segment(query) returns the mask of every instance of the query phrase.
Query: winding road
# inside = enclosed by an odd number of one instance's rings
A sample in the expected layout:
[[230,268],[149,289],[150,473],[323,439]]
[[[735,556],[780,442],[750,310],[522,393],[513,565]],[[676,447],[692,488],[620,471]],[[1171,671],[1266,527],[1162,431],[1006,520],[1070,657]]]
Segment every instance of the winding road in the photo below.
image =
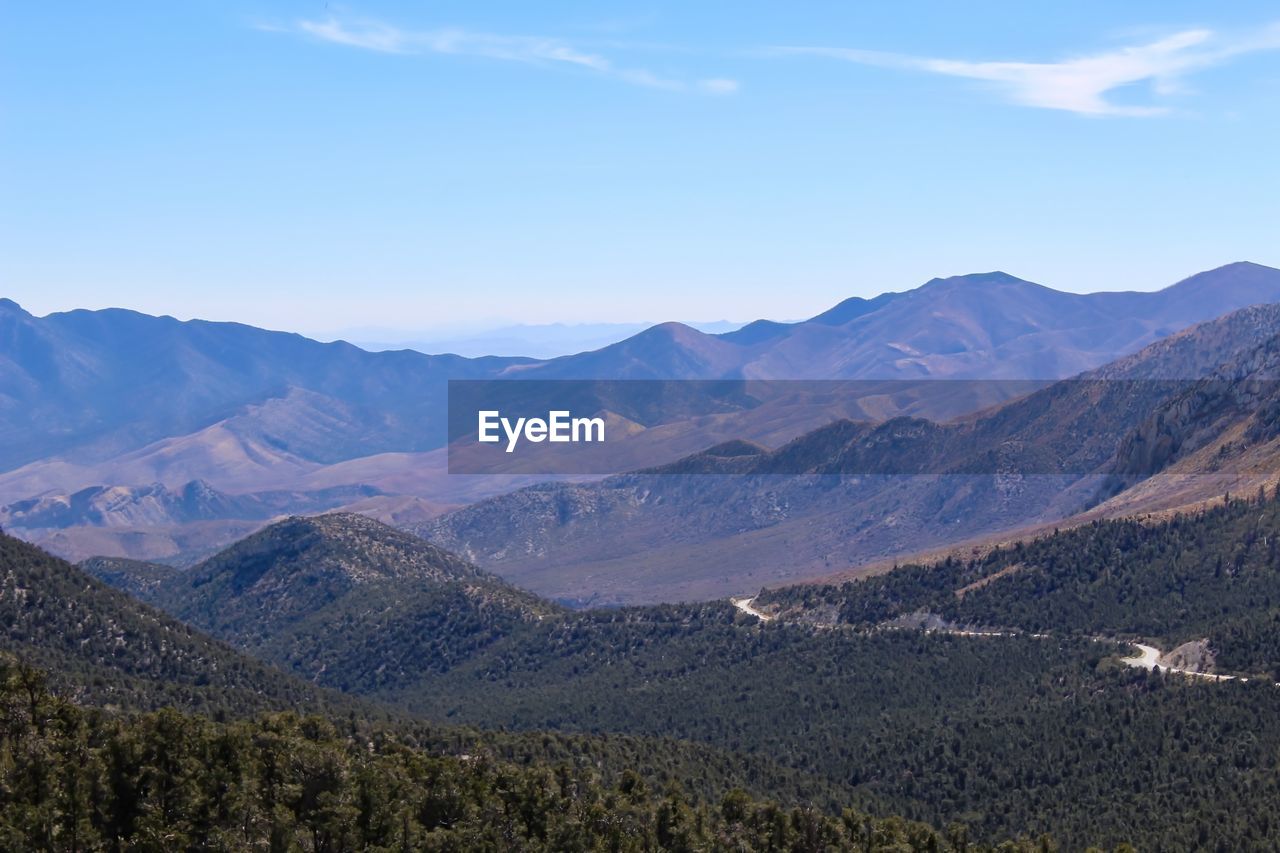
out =
[[751,605],[755,600],[755,596],[736,599],[730,599],[731,603],[739,610],[747,614],[755,617],[764,622],[772,621],[774,617],[756,609]]
[[1122,658],[1122,662],[1129,666],[1164,672],[1172,672],[1192,677],[1215,681],[1234,681],[1247,682],[1249,678],[1238,676],[1206,673],[1159,663],[1163,653],[1158,649],[1152,646],[1140,643],[1130,643],[1139,650],[1138,656]]
[[[1131,667],[1174,673],[1215,682],[1230,681],[1249,682],[1247,677],[1232,675],[1206,673],[1161,663],[1162,652],[1158,648],[1145,644],[1097,636],[1094,641],[1131,645],[1140,652],[1134,656],[1122,658],[1122,662]],[[772,621],[775,617],[759,610],[752,605],[757,596],[750,596],[739,598],[731,598],[730,602],[740,611],[764,622]],[[959,636],[980,637],[999,637],[1018,636],[1018,632],[983,631],[952,629],[943,632]],[[1048,638],[1048,634],[1036,633],[1027,636],[1043,639]],[[1280,688],[1280,681],[1275,685]]]

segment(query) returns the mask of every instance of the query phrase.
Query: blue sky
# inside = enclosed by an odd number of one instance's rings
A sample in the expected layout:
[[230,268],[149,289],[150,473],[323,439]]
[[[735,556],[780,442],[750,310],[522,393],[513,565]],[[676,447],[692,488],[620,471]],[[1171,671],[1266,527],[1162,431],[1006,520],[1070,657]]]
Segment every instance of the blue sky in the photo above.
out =
[[694,3],[216,2],[30,3],[0,3],[0,292],[36,312],[111,305],[314,332],[360,326],[418,329],[514,322],[793,318],[814,314],[844,297],[910,288],[934,276],[998,268],[1063,290],[1152,289],[1202,269],[1243,258],[1280,266],[1280,10],[1274,3],[1096,2]]

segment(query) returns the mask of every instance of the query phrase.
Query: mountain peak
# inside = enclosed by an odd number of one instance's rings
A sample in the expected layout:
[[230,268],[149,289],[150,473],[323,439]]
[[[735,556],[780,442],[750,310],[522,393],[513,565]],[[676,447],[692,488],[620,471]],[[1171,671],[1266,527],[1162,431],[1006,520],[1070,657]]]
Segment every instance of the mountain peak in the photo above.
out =
[[367,517],[350,513],[331,513],[317,516],[295,516],[276,522],[205,561],[191,571],[199,584],[213,582],[226,585],[237,594],[258,590],[278,590],[281,585],[299,581],[310,587],[347,588],[372,582],[411,579],[419,581],[447,581],[474,578],[480,573],[470,564],[424,541]]
[[18,303],[8,298],[0,297],[0,314],[14,314],[24,316],[31,316]]
[[1190,276],[1160,291],[1168,301],[1179,308],[1181,316],[1174,316],[1181,326],[1200,318],[1222,314],[1224,305],[1233,307],[1280,302],[1280,270],[1255,263],[1242,261],[1228,264]]
[[1206,272],[1235,271],[1263,271],[1271,273],[1280,272],[1276,268],[1250,261],[1244,260],[1227,263]]
[[683,323],[675,321],[667,321],[653,326],[635,335],[632,339],[641,339],[662,337],[677,340],[706,337],[705,333]]
[[1165,290],[1174,290],[1218,286],[1225,284],[1262,282],[1273,283],[1280,281],[1280,269],[1248,261],[1237,261],[1195,274],[1170,286]]
[[919,290],[944,286],[952,287],[961,286],[977,286],[1006,285],[1010,284],[1040,286],[1002,271],[997,270],[988,272],[975,273],[932,279],[921,286]]
[[373,601],[450,589],[481,590],[476,595],[504,597],[530,613],[542,607],[531,597],[518,592],[459,557],[421,539],[364,516],[348,513],[332,513],[318,516],[294,516],[275,523],[234,544],[157,589],[153,598],[161,607],[222,637],[237,635],[247,642],[264,642],[284,630],[341,601]]

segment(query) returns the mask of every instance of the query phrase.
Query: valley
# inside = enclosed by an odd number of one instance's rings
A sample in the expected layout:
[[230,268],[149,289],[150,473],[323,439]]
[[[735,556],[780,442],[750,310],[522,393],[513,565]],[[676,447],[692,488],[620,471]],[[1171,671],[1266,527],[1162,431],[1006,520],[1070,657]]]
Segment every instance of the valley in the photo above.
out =
[[[442,723],[514,730],[669,736],[788,767],[837,787],[844,803],[874,813],[897,813],[938,826],[959,819],[980,839],[1048,832],[1071,848],[1125,841],[1176,847],[1208,843],[1208,831],[1256,841],[1271,832],[1264,809],[1241,809],[1241,797],[1270,797],[1277,702],[1274,602],[1280,601],[1271,545],[1280,529],[1280,506],[1269,492],[1162,522],[1102,521],[996,551],[973,561],[946,560],[834,586],[790,585],[728,602],[571,611],[540,603],[381,524],[340,516],[277,525],[179,581],[163,580],[138,594],[177,608],[222,638],[294,673]],[[1183,674],[1181,665],[1146,668],[1132,649],[1181,646],[1208,637],[1211,672],[1248,679],[1213,679]],[[364,588],[323,604],[293,597],[322,586],[328,562]],[[421,578],[419,595],[405,599],[393,576],[403,570]],[[504,616],[507,600],[534,618]],[[473,590],[445,597],[456,577]],[[208,586],[216,597],[192,607]],[[422,662],[406,667],[406,649]],[[290,617],[293,607],[318,618]]]
[[[335,344],[311,385],[202,429],[232,456],[204,456],[209,444],[147,434],[141,423],[0,475],[4,487],[25,490],[53,471],[70,483],[110,469],[127,480],[163,459],[173,480],[44,490],[0,509],[5,529],[86,558],[77,567],[22,540],[0,534],[0,696],[5,696],[7,825],[22,821],[21,802],[54,808],[35,831],[143,834],[147,813],[95,793],[112,773],[165,774],[188,801],[183,835],[245,840],[305,831],[338,849],[391,843],[466,849],[501,837],[522,850],[637,844],[855,849],[870,835],[911,849],[1262,848],[1277,831],[1268,804],[1280,795],[1280,679],[1279,306],[1252,305],[1175,330],[1114,325],[1114,357],[1081,356],[1084,373],[1026,379],[1034,358],[989,383],[961,379],[976,355],[892,362],[897,378],[843,386],[723,385],[717,395],[656,406],[663,384],[627,400],[601,381],[584,391],[627,429],[618,460],[669,460],[603,477],[445,474],[446,449],[394,429],[441,403],[426,397],[373,416],[394,384],[362,373],[366,356]],[[466,362],[477,379],[512,371],[564,381],[615,358],[612,375],[649,380],[658,369],[720,378],[784,363],[798,342],[876,325],[912,304],[1040,306],[1073,329],[1080,303],[1002,275],[942,281],[794,324],[753,324],[710,342],[665,326],[601,351],[567,359]],[[231,776],[249,822],[231,823],[199,794],[214,785],[208,772]],[[35,752],[88,758],[43,760],[77,785],[50,795],[28,785]],[[1208,283],[1270,288],[1271,272],[1245,265],[1214,272]],[[308,359],[312,343],[241,329],[245,344],[281,346]],[[222,329],[166,326],[197,353]],[[1179,306],[1207,284],[1190,279],[1159,298]],[[160,754],[184,755],[182,772],[147,763]],[[273,372],[269,353],[248,349],[253,371]],[[223,471],[224,482],[183,478],[205,466]],[[1035,348],[1025,327],[999,339]],[[979,326],[990,340],[1004,326],[986,315]],[[395,370],[417,371],[418,356],[405,353]],[[130,743],[154,750],[125,765]],[[442,780],[467,794],[440,801]],[[306,792],[280,798],[279,778]],[[937,376],[906,376],[927,363]]]
[[1280,853],[1280,158],[1280,23],[1274,4],[1138,3],[591,3],[0,3],[0,853]]

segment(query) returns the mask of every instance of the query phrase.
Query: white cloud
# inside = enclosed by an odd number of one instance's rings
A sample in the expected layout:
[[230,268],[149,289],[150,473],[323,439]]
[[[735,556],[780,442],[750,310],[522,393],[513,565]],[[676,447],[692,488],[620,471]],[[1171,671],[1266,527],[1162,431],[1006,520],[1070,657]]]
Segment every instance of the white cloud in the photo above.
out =
[[740,87],[738,81],[730,79],[720,78],[712,78],[698,81],[698,86],[701,90],[710,94],[732,94],[737,92]]
[[1189,74],[1220,64],[1242,54],[1280,48],[1280,24],[1272,24],[1252,34],[1228,37],[1206,29],[1185,30],[1155,41],[1053,62],[971,61],[923,57],[863,50],[825,47],[802,47],[778,48],[775,52],[824,56],[866,65],[922,71],[990,82],[1002,88],[1011,101],[1023,105],[1095,116],[1157,116],[1170,112],[1168,104],[1152,103],[1141,105],[1118,104],[1107,97],[1116,90],[1133,84],[1148,83],[1155,98],[1167,98],[1185,91],[1184,80]]
[[721,78],[692,81],[660,75],[642,68],[621,67],[605,56],[585,51],[557,39],[532,36],[509,36],[451,28],[424,30],[406,30],[375,21],[344,21],[331,17],[324,20],[301,20],[292,27],[261,27],[270,31],[295,32],[326,42],[388,54],[430,54],[472,56],[520,63],[573,66],[634,85],[676,91],[692,91],[721,95],[735,93],[739,87],[737,81]]

